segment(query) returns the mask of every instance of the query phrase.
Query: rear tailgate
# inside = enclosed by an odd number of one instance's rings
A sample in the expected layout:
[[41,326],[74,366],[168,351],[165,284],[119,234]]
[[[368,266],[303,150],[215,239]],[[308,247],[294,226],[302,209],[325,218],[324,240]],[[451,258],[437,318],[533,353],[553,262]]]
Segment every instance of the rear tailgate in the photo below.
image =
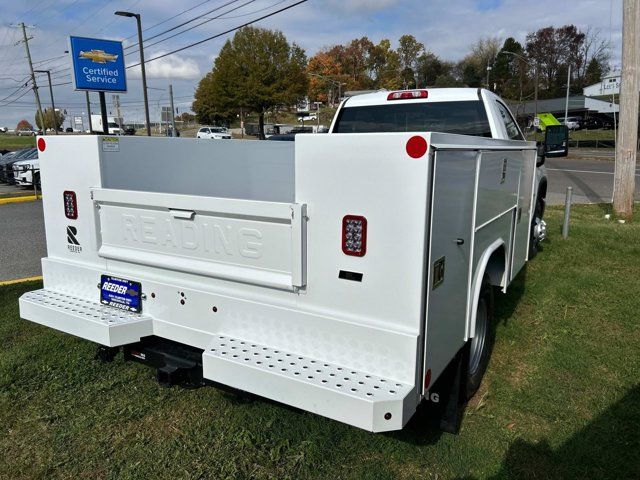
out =
[[101,188],[93,188],[90,193],[98,211],[97,248],[100,257],[211,277],[294,291],[306,285],[305,230],[306,208],[304,204],[248,200]]

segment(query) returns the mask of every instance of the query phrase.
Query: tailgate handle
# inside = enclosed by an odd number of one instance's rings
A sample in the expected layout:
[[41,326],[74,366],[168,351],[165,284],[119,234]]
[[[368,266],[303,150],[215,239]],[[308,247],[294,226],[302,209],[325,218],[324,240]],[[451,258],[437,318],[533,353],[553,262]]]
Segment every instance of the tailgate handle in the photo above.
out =
[[195,211],[190,210],[170,209],[169,210],[169,211],[172,216],[172,217],[182,219],[191,220],[193,219],[195,215]]

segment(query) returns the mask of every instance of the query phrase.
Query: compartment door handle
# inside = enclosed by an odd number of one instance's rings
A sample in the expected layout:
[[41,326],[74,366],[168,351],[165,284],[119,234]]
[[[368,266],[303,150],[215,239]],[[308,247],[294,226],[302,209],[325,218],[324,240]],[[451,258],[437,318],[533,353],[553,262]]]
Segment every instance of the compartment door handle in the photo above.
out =
[[169,211],[172,216],[172,217],[182,219],[191,220],[193,219],[195,215],[195,211],[190,210],[170,209],[169,210]]

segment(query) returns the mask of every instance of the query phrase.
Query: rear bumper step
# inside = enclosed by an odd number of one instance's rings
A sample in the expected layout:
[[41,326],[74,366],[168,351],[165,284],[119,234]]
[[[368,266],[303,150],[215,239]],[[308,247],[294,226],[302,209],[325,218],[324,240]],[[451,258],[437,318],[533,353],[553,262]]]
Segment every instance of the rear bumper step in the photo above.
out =
[[414,386],[354,370],[350,368],[257,344],[249,341],[218,335],[203,352],[203,376],[207,379],[268,398],[368,430],[377,432],[401,429],[415,411]]
[[25,319],[110,347],[118,346],[138,342],[142,337],[152,335],[152,319],[147,316],[128,312],[76,297],[46,289],[40,289],[23,294],[19,300],[20,310],[20,316]]
[[131,357],[159,368],[159,381],[168,384],[186,382],[196,387],[205,379],[264,397],[374,432],[400,430],[415,412],[418,395],[415,386],[340,365],[244,340],[216,334],[201,355],[202,378],[199,361],[181,362],[183,355],[173,354],[163,344],[155,349],[148,346],[144,337],[153,336],[153,321],[151,317],[127,312],[92,301],[45,289],[24,293],[19,301],[22,318],[110,347],[127,346],[124,351]]

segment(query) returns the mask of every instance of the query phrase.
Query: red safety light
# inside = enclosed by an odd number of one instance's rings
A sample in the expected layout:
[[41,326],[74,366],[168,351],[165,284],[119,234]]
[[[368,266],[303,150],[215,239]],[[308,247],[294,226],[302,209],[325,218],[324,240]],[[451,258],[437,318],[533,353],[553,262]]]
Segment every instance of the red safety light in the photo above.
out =
[[342,226],[342,252],[347,255],[360,257],[364,256],[366,252],[367,234],[367,221],[364,216],[347,215],[343,217]]
[[428,90],[411,90],[407,91],[398,91],[389,93],[386,100],[398,100],[411,99],[428,98]]
[[67,219],[77,219],[78,215],[76,193],[72,191],[64,191],[63,195],[65,215]]
[[46,143],[44,139],[45,138],[39,138],[37,142],[37,146],[39,151],[44,152],[46,148]]
[[407,141],[406,146],[406,151],[409,156],[413,158],[421,158],[427,151],[428,145],[425,139],[421,136],[413,136]]

